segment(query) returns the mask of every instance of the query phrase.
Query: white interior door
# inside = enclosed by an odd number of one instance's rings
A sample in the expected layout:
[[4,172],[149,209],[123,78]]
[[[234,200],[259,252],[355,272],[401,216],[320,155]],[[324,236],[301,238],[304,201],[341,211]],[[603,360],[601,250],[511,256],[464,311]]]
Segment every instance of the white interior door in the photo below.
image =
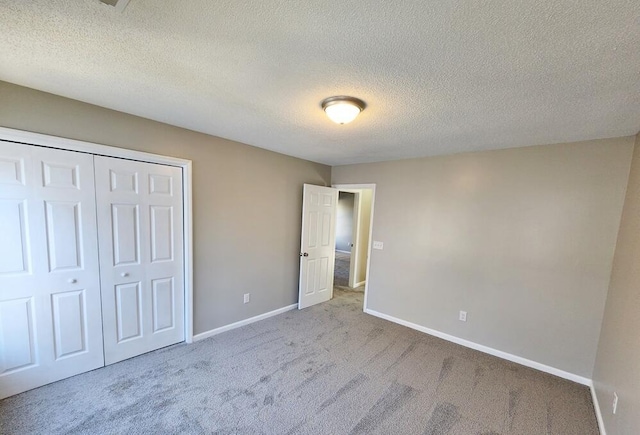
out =
[[67,377],[103,366],[103,355],[94,182],[93,156],[86,154],[4,142],[0,142],[0,399],[5,397]]
[[332,298],[335,261],[335,233],[338,190],[333,188],[304,184],[300,262],[299,300],[298,307],[302,309],[328,300]]
[[106,157],[95,156],[98,213],[105,361],[109,364],[179,342],[184,340],[184,287],[182,169],[175,167]]

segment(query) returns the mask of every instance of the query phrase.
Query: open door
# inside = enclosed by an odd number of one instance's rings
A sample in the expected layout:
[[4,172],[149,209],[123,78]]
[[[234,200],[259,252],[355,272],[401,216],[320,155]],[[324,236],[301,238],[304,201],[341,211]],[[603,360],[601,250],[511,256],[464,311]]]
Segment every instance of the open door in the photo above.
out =
[[298,308],[302,309],[331,299],[333,291],[333,281],[335,261],[335,228],[338,194],[338,190],[333,188],[304,184],[300,262],[299,300]]

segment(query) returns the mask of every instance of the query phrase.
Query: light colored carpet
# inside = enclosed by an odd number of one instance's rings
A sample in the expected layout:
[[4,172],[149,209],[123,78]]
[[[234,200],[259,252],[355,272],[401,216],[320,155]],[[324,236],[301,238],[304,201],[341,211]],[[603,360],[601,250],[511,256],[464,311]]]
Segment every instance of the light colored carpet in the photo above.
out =
[[349,275],[351,254],[337,251],[335,253],[334,283],[335,286],[344,287],[348,287],[349,283]]
[[336,290],[334,300],[300,311],[293,311],[189,345],[176,345],[15,396],[0,402],[0,434],[58,433],[253,434],[537,434],[587,435],[599,433],[589,392],[586,387],[438,339],[362,313],[362,293]]

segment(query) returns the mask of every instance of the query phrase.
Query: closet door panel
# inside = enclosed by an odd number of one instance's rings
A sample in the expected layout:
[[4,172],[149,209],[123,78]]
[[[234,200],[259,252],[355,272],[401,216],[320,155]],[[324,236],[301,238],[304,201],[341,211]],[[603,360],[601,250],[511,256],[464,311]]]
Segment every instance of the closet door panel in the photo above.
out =
[[104,364],[103,353],[95,203],[93,156],[86,154],[4,142],[0,142],[0,222],[3,232],[3,239],[0,245],[0,397],[5,397],[70,376],[100,367]]
[[36,356],[36,346],[34,326],[34,315],[33,302],[32,298],[17,298],[19,299],[6,300],[0,301],[0,346],[3,352],[2,359],[0,363],[0,375],[5,375],[13,371],[33,365],[37,363]]
[[179,342],[184,340],[183,238],[182,170],[175,167],[96,156],[96,190],[98,202],[99,241],[102,278],[103,314],[106,364],[112,363]]
[[27,220],[26,199],[0,199],[0,227],[3,233],[3,247],[0,251],[0,276],[5,276],[23,273],[28,273],[29,249],[27,241]]
[[[117,266],[136,265],[140,264],[139,215],[139,206],[136,204],[116,204],[111,205],[112,242],[113,256],[113,266]],[[109,241],[104,242],[109,244]]]
[[86,313],[86,289],[63,292],[56,293],[52,295],[52,304],[54,333],[55,357],[59,359],[87,351],[88,347],[87,337],[85,333],[85,325],[87,320]]

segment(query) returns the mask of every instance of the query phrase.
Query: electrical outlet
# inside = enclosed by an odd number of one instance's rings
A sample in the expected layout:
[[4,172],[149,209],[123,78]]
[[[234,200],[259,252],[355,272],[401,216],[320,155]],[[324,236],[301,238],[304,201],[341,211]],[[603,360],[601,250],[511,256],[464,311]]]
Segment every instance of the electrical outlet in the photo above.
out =
[[467,321],[467,312],[465,311],[460,311],[459,314],[459,320],[465,322]]
[[251,302],[250,301],[250,293],[246,293],[245,295],[244,293],[244,300],[243,298],[244,304]]
[[383,242],[379,241],[374,241],[373,244],[373,249],[382,250],[383,250]]
[[614,397],[612,406],[613,414],[616,414],[618,402],[618,398],[617,393],[614,392]]

